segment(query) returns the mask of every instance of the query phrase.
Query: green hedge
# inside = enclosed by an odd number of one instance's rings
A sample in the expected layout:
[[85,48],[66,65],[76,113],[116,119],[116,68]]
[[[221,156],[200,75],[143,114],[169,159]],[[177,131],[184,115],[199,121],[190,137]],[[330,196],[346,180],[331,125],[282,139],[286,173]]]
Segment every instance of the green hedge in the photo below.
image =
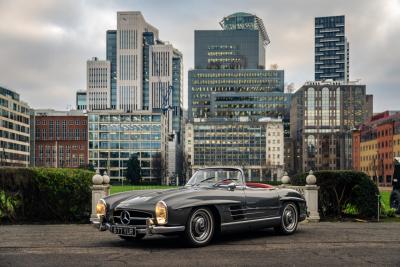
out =
[[[0,168],[0,193],[9,205],[0,207],[0,220],[14,222],[34,221],[41,222],[74,222],[87,221],[90,215],[91,207],[91,179],[94,172],[80,169],[44,168]],[[18,198],[14,202],[12,198]]]
[[[317,185],[320,186],[319,195],[319,211],[322,218],[338,218],[346,215],[344,212],[348,206],[353,207],[353,213],[359,217],[366,218],[375,218],[377,215],[377,195],[379,194],[379,190],[375,184],[365,173],[352,171],[318,171],[314,173],[317,179]],[[291,177],[291,184],[296,185],[305,185],[307,173],[306,173]]]

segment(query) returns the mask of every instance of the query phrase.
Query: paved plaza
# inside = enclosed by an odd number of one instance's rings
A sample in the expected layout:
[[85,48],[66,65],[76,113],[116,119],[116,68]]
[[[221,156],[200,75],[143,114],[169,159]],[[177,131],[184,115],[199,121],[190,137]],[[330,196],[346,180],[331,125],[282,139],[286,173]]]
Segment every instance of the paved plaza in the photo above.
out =
[[0,266],[123,266],[127,265],[138,266],[216,266],[269,266],[273,265],[288,266],[331,266],[358,266],[379,265],[400,266],[400,223],[302,223],[294,236],[279,236],[269,229],[261,231],[222,236],[209,246],[202,248],[186,248],[178,237],[151,236],[137,242],[131,243],[124,241],[108,232],[99,232],[90,225],[30,225],[0,226]]

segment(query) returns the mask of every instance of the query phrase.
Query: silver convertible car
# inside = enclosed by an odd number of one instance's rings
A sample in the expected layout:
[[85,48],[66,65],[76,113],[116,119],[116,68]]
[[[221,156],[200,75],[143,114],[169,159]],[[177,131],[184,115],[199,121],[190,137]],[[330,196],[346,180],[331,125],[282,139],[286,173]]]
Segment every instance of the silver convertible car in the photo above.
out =
[[147,235],[156,234],[169,235],[176,234],[180,235],[192,246],[203,246],[209,244],[215,235],[222,232],[239,231],[272,227],[281,234],[291,234],[295,232],[299,222],[305,219],[307,214],[305,198],[295,190],[272,187],[255,183],[246,183],[242,168],[222,167],[200,169],[194,174],[184,187],[167,190],[154,190],[132,191],[111,195],[100,200],[96,207],[98,219],[95,223],[96,227],[102,231],[108,230],[112,233],[126,240],[135,240],[140,239]]

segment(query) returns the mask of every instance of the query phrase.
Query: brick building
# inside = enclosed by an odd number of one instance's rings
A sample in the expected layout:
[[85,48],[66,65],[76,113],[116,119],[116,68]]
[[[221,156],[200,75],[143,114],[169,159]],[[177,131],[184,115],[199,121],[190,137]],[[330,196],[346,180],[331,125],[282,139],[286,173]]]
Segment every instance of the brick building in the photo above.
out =
[[88,154],[87,117],[83,112],[74,110],[70,111],[40,110],[34,110],[31,115],[31,127],[32,131],[31,150],[31,166],[56,167],[76,168],[80,166],[84,166],[88,164]]
[[353,131],[353,169],[364,172],[374,180],[379,182],[380,185],[385,186],[390,186],[392,182],[393,168],[393,157],[400,157],[400,112],[387,111],[374,115],[369,121],[363,124],[357,129]]

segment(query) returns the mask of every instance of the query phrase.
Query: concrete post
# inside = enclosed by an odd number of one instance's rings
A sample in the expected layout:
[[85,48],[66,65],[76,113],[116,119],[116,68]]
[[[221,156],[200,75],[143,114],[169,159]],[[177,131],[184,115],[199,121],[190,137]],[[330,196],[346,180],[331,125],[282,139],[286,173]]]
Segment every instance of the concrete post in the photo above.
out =
[[105,172],[103,177],[99,174],[99,170],[97,169],[95,174],[92,179],[93,184],[92,189],[92,205],[90,221],[92,222],[98,220],[96,212],[96,206],[99,200],[104,197],[109,195],[110,191],[109,178]]
[[318,210],[318,192],[319,188],[316,184],[316,177],[314,176],[312,171],[310,171],[308,176],[306,177],[306,181],[307,185],[305,187],[304,192],[304,196],[306,200],[307,205],[307,209],[309,213],[308,220],[310,222],[319,222],[320,218]]

